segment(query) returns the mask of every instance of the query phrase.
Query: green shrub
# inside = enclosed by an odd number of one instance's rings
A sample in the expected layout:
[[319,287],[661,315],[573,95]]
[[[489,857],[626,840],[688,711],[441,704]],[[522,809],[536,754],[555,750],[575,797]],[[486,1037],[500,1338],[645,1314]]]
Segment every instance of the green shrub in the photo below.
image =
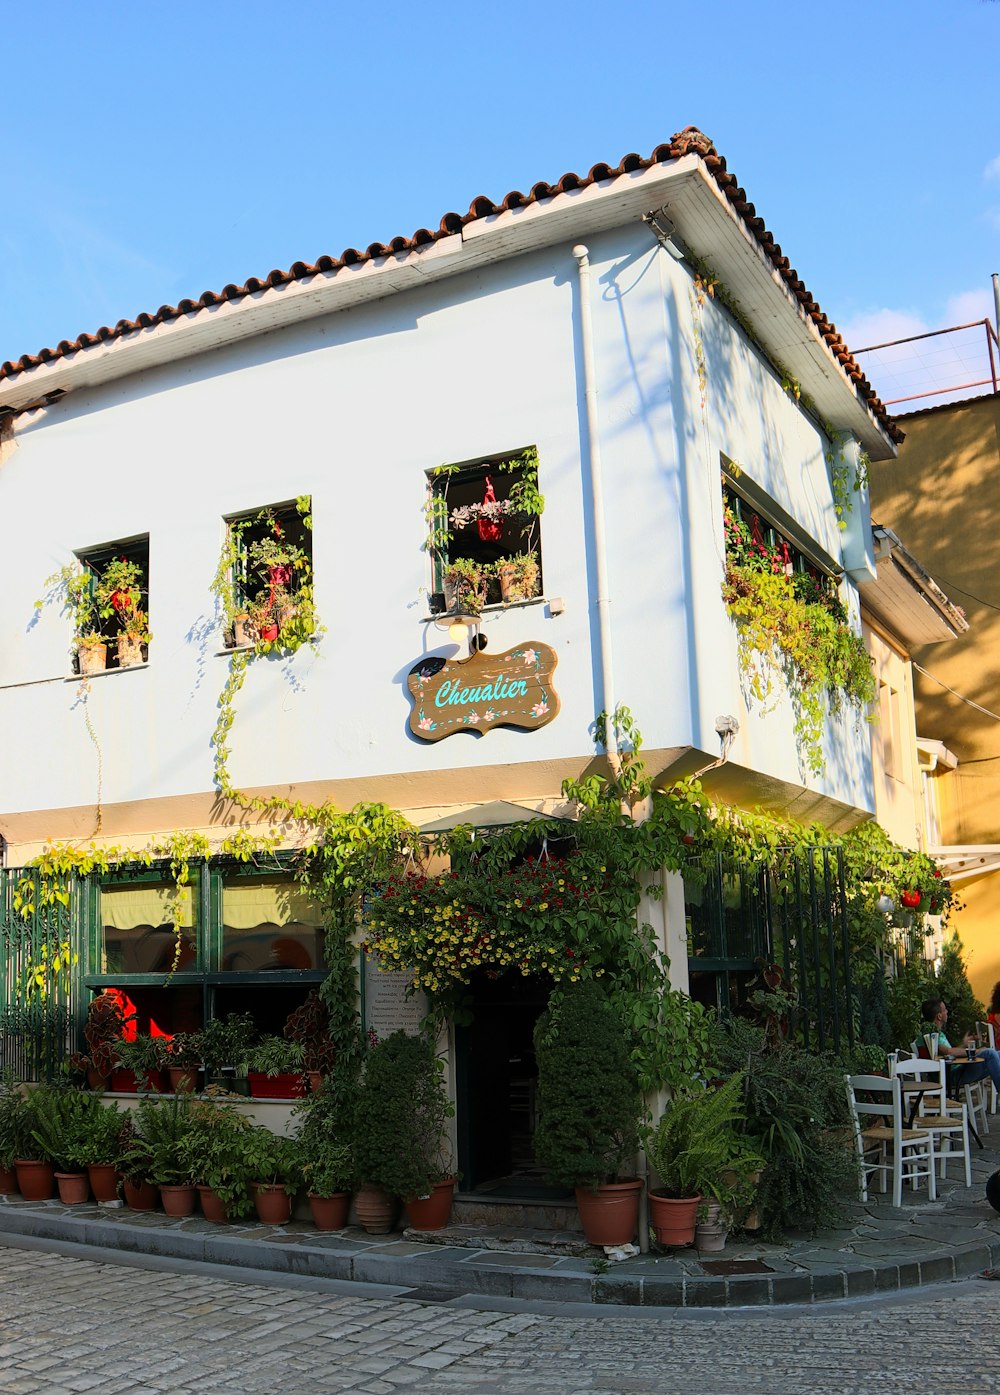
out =
[[399,1030],[376,1044],[368,1053],[357,1094],[354,1125],[355,1166],[361,1181],[382,1187],[404,1200],[427,1195],[433,1183],[451,1174],[447,1158],[446,1121],[455,1112],[445,1090],[443,1062],[435,1055],[433,1043],[425,1033],[415,1037]]
[[743,1121],[743,1075],[739,1071],[717,1088],[704,1088],[671,1101],[646,1141],[647,1159],[659,1177],[662,1190],[670,1197],[686,1198],[701,1196],[717,1201],[728,1207],[738,1201],[749,1202],[751,1194],[750,1177],[764,1167],[764,1158],[748,1136],[737,1131]]
[[743,1071],[743,1130],[766,1161],[759,1185],[757,1203],[764,1238],[778,1238],[788,1229],[816,1230],[836,1225],[843,1217],[843,1202],[857,1191],[857,1166],[850,1134],[843,1065],[832,1057],[813,1055],[789,1040],[769,1045],[763,1031],[738,1018],[720,1025],[716,1043],[716,1056],[725,1073]]
[[623,1171],[632,1172],[638,1147],[642,1100],[633,1058],[631,1035],[599,984],[585,981],[573,987],[540,1017],[535,1034],[538,1080],[537,1102],[539,1118],[535,1138],[535,1158],[550,1181],[559,1186],[592,1188],[619,1179]]

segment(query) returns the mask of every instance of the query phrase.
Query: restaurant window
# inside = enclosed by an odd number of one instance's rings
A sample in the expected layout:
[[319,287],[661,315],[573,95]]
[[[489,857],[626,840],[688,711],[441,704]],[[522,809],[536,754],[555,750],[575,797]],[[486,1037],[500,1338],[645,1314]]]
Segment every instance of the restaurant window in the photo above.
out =
[[149,626],[149,538],[147,534],[127,540],[121,540],[77,552],[76,557],[88,582],[85,593],[77,603],[76,668],[81,668],[80,651],[101,642],[107,653],[96,667],[110,669],[132,667],[147,660],[151,637]]
[[222,560],[214,588],[223,601],[226,622],[225,643],[230,649],[265,637],[273,642],[283,629],[296,623],[312,623],[312,601],[313,553],[311,498],[305,495],[296,500],[272,505],[225,518],[226,533]]
[[110,874],[91,886],[91,925],[84,983],[92,992],[114,987],[129,1001],[139,1031],[168,1034],[199,1029],[207,1020],[233,1012],[252,1012],[262,1033],[281,1033],[286,1018],[325,977],[323,909],[304,892],[279,854],[269,868],[226,861],[191,863],[190,884],[177,892],[165,866]]
[[802,602],[822,604],[837,620],[846,621],[847,613],[840,598],[837,577],[805,552],[803,545],[793,536],[790,528],[782,529],[770,521],[766,512],[755,503],[743,498],[724,477],[723,498],[726,565],[754,571],[785,575],[791,582],[796,595]]
[[451,588],[455,574],[472,578],[472,592],[478,606],[530,599],[542,594],[542,550],[539,524],[545,501],[538,488],[538,454],[533,446],[513,454],[492,456],[469,463],[443,465],[428,472],[427,499],[428,534],[426,544],[432,563],[432,610],[452,609]]

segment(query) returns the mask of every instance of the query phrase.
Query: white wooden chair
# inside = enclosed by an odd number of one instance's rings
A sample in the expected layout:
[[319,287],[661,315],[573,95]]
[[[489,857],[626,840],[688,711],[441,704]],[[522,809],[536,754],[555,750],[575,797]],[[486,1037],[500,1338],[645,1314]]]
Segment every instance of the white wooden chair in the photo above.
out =
[[966,1186],[971,1187],[971,1166],[968,1111],[965,1101],[948,1100],[946,1080],[946,1061],[942,1058],[934,1061],[916,1057],[897,1059],[889,1061],[892,1078],[900,1082],[901,1096],[911,1102],[916,1095],[916,1103],[911,1109],[913,1129],[930,1132],[934,1138],[936,1156],[940,1163],[940,1175],[944,1179],[948,1163],[955,1157],[963,1160]]
[[[989,1133],[987,1090],[992,1082],[986,1078],[951,1085],[952,1093],[960,1093],[966,1106],[970,1123],[978,1136]],[[958,1067],[965,1063],[961,1058],[951,1057],[946,1059],[946,1066]],[[920,1049],[922,1042],[916,1039],[911,1055],[925,1058]],[[907,1058],[908,1053],[901,1051],[892,1054],[901,1059]],[[904,1096],[907,1089],[904,1085]]]
[[901,1083],[899,1077],[857,1075],[845,1077],[861,1180],[861,1199],[867,1202],[869,1178],[876,1174],[880,1179],[881,1191],[886,1193],[890,1174],[893,1183],[892,1206],[902,1206],[902,1188],[904,1180],[916,1187],[920,1179],[926,1178],[930,1200],[936,1200],[934,1135],[928,1130],[903,1128]]
[[[993,1024],[988,1022],[977,1022],[974,1028],[978,1046],[996,1049],[996,1038]],[[990,1098],[989,1113],[996,1114],[998,1109],[998,1093],[996,1085],[990,1079],[989,1086]]]

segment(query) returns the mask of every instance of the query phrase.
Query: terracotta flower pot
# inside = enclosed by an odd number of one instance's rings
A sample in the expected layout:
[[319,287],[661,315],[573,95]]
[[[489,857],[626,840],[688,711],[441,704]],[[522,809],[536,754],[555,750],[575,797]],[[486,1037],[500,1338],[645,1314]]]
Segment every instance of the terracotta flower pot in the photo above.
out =
[[642,1183],[639,1178],[603,1185],[595,1191],[586,1188],[576,1188],[575,1195],[585,1237],[590,1244],[600,1246],[612,1246],[630,1243],[636,1233],[638,1218],[638,1209]]
[[350,1201],[350,1192],[339,1192],[325,1198],[311,1192],[307,1195],[313,1223],[318,1231],[333,1231],[342,1230],[347,1224]]
[[695,1245],[699,1251],[710,1252],[717,1252],[724,1249],[728,1233],[728,1227],[722,1217],[719,1203],[715,1201],[704,1202],[705,1216],[696,1222]]
[[120,668],[135,666],[143,664],[142,641],[122,633],[117,640],[117,647],[118,663]]
[[107,662],[107,644],[96,644],[81,647],[78,652],[79,667],[81,675],[85,675],[105,671]]
[[15,1170],[19,1189],[25,1200],[34,1201],[51,1199],[55,1192],[54,1169],[50,1163],[35,1159],[15,1159]]
[[286,1193],[282,1186],[274,1184],[251,1183],[255,1209],[259,1220],[264,1224],[278,1225],[288,1223],[291,1217],[292,1197]]
[[217,1223],[228,1223],[229,1217],[225,1204],[212,1188],[203,1184],[197,1184],[197,1190],[200,1200],[202,1212],[206,1220]]
[[180,1067],[171,1065],[168,1070],[171,1092],[176,1093],[192,1093],[196,1087],[199,1067],[195,1066]]
[[96,1202],[110,1202],[118,1199],[117,1180],[117,1172],[114,1164],[89,1164],[87,1170],[90,1185]]
[[358,1221],[368,1233],[379,1234],[388,1233],[393,1229],[396,1207],[395,1199],[382,1187],[371,1184],[364,1184],[356,1194],[355,1205]]
[[650,1220],[657,1242],[666,1246],[681,1246],[691,1244],[695,1236],[697,1212],[702,1197],[686,1198],[674,1198],[652,1190],[649,1194]]
[[454,1177],[433,1184],[430,1195],[426,1197],[407,1199],[405,1203],[411,1228],[417,1230],[436,1230],[447,1226],[450,1218],[455,1184]]
[[152,1182],[146,1181],[135,1183],[126,1178],[123,1182],[124,1197],[127,1205],[130,1209],[138,1211],[156,1211],[159,1200],[159,1193],[157,1187]]
[[271,1076],[263,1073],[249,1072],[248,1077],[251,1095],[255,1098],[287,1099],[303,1097],[305,1093],[304,1079],[301,1073],[281,1073]]
[[69,1173],[55,1172],[54,1175],[58,1190],[59,1199],[63,1204],[70,1205],[86,1203],[90,1197],[90,1187],[86,1172],[75,1172]]
[[18,1190],[16,1171],[13,1166],[9,1167],[0,1167],[0,1195],[9,1195],[16,1194]]
[[177,1217],[186,1217],[193,1214],[196,1198],[196,1190],[194,1184],[182,1185],[168,1185],[160,1184],[160,1196],[164,1211],[167,1215]]

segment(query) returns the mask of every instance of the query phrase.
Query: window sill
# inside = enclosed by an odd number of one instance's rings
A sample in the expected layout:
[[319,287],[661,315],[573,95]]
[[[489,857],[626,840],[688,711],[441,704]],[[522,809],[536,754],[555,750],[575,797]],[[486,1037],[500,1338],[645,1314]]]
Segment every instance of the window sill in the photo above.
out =
[[62,681],[78,683],[96,678],[103,678],[108,676],[143,670],[150,666],[148,660],[142,663],[120,667],[108,668],[89,673],[75,673],[65,676]]
[[[544,606],[550,603],[551,598],[541,595],[519,601],[494,603],[483,607],[480,615],[485,616],[538,606]],[[455,616],[457,612],[443,611],[437,614],[429,614],[420,618],[420,623],[443,622],[451,616]]]

